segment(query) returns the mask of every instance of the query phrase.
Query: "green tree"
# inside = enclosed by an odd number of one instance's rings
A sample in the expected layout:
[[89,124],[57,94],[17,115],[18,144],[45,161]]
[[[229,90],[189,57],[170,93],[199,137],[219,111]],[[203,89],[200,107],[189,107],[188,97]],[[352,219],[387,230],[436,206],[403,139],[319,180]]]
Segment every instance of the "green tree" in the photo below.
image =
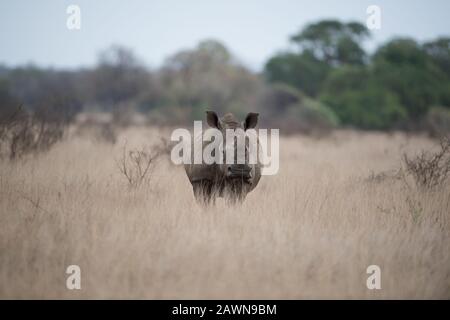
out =
[[446,37],[442,37],[424,44],[423,47],[425,51],[431,58],[433,62],[442,73],[446,80],[441,82],[439,89],[439,96],[440,104],[449,108],[450,108],[450,38]]
[[450,79],[450,37],[442,37],[424,44],[423,47],[425,51],[432,59],[436,64],[444,73]]
[[373,67],[375,80],[387,90],[398,95],[400,102],[405,108],[409,117],[415,121],[419,120],[425,114],[431,106],[438,102],[441,83],[446,80],[443,74],[436,66],[424,50],[415,40],[402,38],[400,39],[395,39],[382,46],[376,51],[373,61]]
[[299,46],[302,51],[309,51],[319,60],[323,61],[332,66],[347,64],[363,64],[366,59],[366,54],[362,47],[362,42],[371,36],[368,30],[363,24],[357,22],[343,23],[337,20],[324,20],[316,23],[309,24],[299,33],[291,37],[291,41]]
[[364,67],[346,66],[335,70],[331,73],[324,86],[323,92],[321,96],[321,101],[327,104],[336,113],[343,124],[350,125],[366,129],[387,129],[405,119],[406,112],[396,95],[386,90],[373,76],[368,68]]
[[282,82],[300,89],[307,94],[311,96],[315,96],[319,93],[321,86],[329,71],[329,66],[324,62],[319,60],[308,51],[300,54],[292,53],[282,53],[270,58],[265,67],[265,74],[267,79],[271,82]]
[[343,23],[336,20],[326,20],[308,25],[297,34],[291,37],[291,41],[300,49],[299,52],[287,52],[278,54],[268,60],[265,66],[265,74],[267,79],[271,82],[281,82],[293,86],[311,96],[315,97],[319,94],[322,85],[332,69],[344,65],[363,65],[367,60],[367,56],[362,46],[363,41],[370,37],[370,33],[365,26],[357,22]]

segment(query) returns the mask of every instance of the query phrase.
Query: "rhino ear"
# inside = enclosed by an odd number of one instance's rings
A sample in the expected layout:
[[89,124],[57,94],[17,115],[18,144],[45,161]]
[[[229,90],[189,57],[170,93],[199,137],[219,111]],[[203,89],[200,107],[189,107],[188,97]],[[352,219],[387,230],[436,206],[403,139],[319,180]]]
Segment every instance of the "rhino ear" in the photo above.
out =
[[248,113],[248,114],[244,122],[244,130],[250,129],[256,127],[258,120],[259,113]]
[[217,115],[214,111],[206,111],[206,116],[207,122],[210,127],[219,129],[221,128],[219,119]]

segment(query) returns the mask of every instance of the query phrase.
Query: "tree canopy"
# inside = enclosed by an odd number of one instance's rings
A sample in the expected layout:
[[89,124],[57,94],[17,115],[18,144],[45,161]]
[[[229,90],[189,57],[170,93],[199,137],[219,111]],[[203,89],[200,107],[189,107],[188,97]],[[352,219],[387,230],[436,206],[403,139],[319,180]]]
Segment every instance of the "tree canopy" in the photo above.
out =
[[450,37],[441,37],[422,42],[409,38],[395,38],[381,44],[371,52],[366,51],[366,42],[371,39],[371,34],[364,24],[353,21],[345,22],[329,19],[308,24],[289,38],[290,49],[275,54],[267,60],[262,73],[255,72],[245,67],[222,42],[209,38],[192,47],[174,53],[167,58],[162,66],[149,69],[129,47],[113,46],[101,52],[96,66],[74,70],[60,70],[29,65],[11,68],[0,65],[0,118],[19,105],[31,111],[48,110],[39,114],[63,115],[68,119],[81,110],[111,112],[118,117],[140,111],[152,122],[173,124],[184,123],[203,118],[205,109],[213,109],[219,113],[234,112],[239,116],[251,111],[260,112],[265,126],[278,126],[284,130],[311,132],[316,128],[332,128],[339,125],[364,129],[388,130],[393,129],[418,129],[428,126],[433,132],[445,128],[450,133]]
[[277,54],[270,58],[265,66],[264,72],[268,81],[272,83],[285,83],[326,104],[336,113],[342,124],[367,129],[379,129],[419,127],[434,106],[443,106],[441,110],[450,109],[450,38],[443,37],[420,44],[411,38],[394,38],[379,46],[372,55],[364,50],[364,42],[372,37],[369,31],[364,25],[357,22],[346,23],[335,20],[325,20],[308,25],[290,38],[297,49]]

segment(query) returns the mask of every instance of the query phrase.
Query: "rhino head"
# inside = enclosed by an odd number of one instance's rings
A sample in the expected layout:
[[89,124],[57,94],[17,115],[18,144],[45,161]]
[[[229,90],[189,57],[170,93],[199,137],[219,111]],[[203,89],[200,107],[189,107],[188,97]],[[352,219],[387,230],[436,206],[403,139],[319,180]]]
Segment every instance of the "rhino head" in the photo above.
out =
[[[233,130],[235,135],[237,136],[237,140],[241,138],[245,139],[245,131],[248,129],[252,129],[256,127],[258,119],[258,113],[248,113],[244,121],[241,122],[237,120],[233,114],[229,113],[220,118],[218,116],[214,111],[206,111],[206,118],[208,125],[212,128],[219,129],[222,133],[223,139],[223,145],[227,146],[227,140],[226,130]],[[224,153],[223,154],[224,159],[223,164],[219,166],[222,176],[227,179],[239,179],[251,184],[252,174],[253,176],[252,169],[248,162],[249,158],[249,149],[247,145],[245,148],[245,163],[237,163],[237,145],[236,140],[233,146],[234,150],[229,150],[223,148]],[[225,160],[227,150],[228,151],[234,154],[234,162],[227,164]],[[243,130],[236,130],[241,129]]]

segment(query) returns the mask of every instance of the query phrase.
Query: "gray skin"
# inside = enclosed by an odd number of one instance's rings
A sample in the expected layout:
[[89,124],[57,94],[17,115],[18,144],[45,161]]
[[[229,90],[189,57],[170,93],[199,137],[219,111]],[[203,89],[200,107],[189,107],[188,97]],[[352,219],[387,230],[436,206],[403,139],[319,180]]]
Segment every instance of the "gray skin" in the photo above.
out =
[[[189,164],[185,165],[185,171],[192,185],[195,198],[202,205],[207,205],[214,204],[217,197],[225,197],[228,203],[234,204],[242,202],[248,193],[256,187],[261,177],[261,167],[259,163],[255,164],[249,164],[246,149],[246,159],[245,164]],[[225,142],[226,136],[225,129],[231,129],[235,130],[238,128],[245,130],[253,128],[256,126],[258,119],[258,113],[249,113],[243,122],[238,121],[233,114],[229,113],[219,119],[216,113],[211,111],[206,111],[206,117],[208,125],[221,131]],[[203,148],[205,147],[206,143],[204,143]]]

